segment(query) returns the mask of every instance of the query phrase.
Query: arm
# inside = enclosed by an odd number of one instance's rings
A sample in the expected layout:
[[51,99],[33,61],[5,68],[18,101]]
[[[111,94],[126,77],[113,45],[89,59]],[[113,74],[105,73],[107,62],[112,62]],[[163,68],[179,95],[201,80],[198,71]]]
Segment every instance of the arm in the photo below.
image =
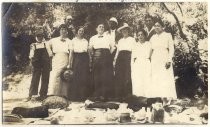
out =
[[92,67],[93,57],[93,47],[88,47],[89,61],[89,65],[90,71],[92,71]]
[[172,61],[172,60],[174,53],[174,45],[173,40],[171,35],[168,35],[168,61],[165,66],[166,66],[166,69],[170,68]]
[[110,39],[110,50],[111,54],[115,51],[116,47],[115,42],[112,38],[111,40],[111,36],[109,37]]
[[149,57],[151,63],[151,61],[152,55],[154,50],[153,43],[153,36],[149,42],[150,44],[151,49],[150,47]]
[[90,72],[91,70],[92,72],[92,65],[94,52],[93,41],[93,40],[91,37],[88,45],[88,47],[89,61]]
[[69,62],[67,66],[67,68],[72,68],[73,60],[73,51],[74,53],[73,46],[73,41],[70,41],[69,44]]
[[137,47],[136,42],[135,40],[132,48],[131,61],[131,63],[132,65],[135,61],[137,57],[136,53],[137,55],[136,51],[137,49],[136,45]]
[[69,50],[69,62],[67,66],[67,68],[72,68],[73,64],[73,50]]
[[154,49],[150,48],[149,57],[148,57],[151,63],[151,59],[153,52],[153,50]]
[[115,67],[116,62],[119,52],[118,47],[113,61],[113,66]]
[[53,42],[49,41],[46,43],[46,47],[49,57],[52,58],[53,56],[53,52],[52,49],[53,51],[52,47],[52,43]]
[[134,49],[132,50],[131,59],[131,64],[134,64],[137,57],[136,56],[136,50]]
[[31,60],[34,56],[34,53],[35,49],[34,44],[31,44],[30,47],[29,59]]
[[168,61],[171,62],[172,62],[172,60],[174,53],[174,43],[171,35],[169,35],[168,46],[169,53],[168,57]]

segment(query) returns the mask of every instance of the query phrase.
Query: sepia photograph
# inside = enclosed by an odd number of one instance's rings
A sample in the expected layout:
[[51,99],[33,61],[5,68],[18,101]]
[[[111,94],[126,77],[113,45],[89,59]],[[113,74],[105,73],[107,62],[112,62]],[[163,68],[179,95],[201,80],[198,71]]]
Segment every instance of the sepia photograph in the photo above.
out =
[[72,2],[46,2],[2,2],[1,7],[2,69],[2,110],[2,125],[208,125],[208,2],[154,2],[156,1],[142,2],[113,2],[112,0],[104,2],[95,0],[87,3],[78,1]]

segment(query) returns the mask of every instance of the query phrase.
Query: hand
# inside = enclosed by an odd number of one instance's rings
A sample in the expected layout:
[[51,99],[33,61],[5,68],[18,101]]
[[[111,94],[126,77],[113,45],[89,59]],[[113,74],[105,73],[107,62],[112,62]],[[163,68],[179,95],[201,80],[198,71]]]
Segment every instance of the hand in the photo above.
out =
[[114,59],[113,62],[113,67],[115,68],[116,63],[116,59]]
[[92,72],[92,62],[90,60],[89,65],[90,72]]
[[32,59],[34,58],[31,58],[29,62],[29,66],[32,66]]
[[29,66],[32,66],[32,61],[30,59],[29,64]]
[[134,58],[133,64],[134,62],[135,64],[135,62],[137,58]]
[[171,62],[167,62],[165,66],[167,70],[168,69],[169,69],[171,65]]
[[70,65],[67,65],[67,69],[70,69]]
[[148,58],[151,63],[151,57]]

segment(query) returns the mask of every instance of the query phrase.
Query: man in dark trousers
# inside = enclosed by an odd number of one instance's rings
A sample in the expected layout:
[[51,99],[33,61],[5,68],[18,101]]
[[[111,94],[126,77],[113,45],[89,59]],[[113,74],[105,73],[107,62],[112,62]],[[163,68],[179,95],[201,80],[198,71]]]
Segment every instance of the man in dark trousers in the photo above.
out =
[[44,37],[44,33],[42,28],[40,28],[35,32],[36,38],[36,43],[32,43],[30,47],[30,52],[29,57],[31,61],[33,69],[32,74],[32,78],[30,87],[29,92],[29,96],[26,101],[27,101],[31,100],[32,96],[38,94],[38,90],[40,78],[41,78],[41,84],[40,93],[39,91],[40,96],[38,97],[37,98],[38,101],[41,101],[46,98],[48,89],[49,78],[51,67],[50,58],[46,49],[46,43]]
[[[69,16],[66,16],[64,20],[65,24],[67,27],[68,35],[68,37],[71,41],[75,36],[75,28],[73,24],[73,17],[71,15],[67,15]],[[55,29],[52,34],[51,37],[55,38],[53,37],[59,37],[60,36],[60,32],[59,29]]]

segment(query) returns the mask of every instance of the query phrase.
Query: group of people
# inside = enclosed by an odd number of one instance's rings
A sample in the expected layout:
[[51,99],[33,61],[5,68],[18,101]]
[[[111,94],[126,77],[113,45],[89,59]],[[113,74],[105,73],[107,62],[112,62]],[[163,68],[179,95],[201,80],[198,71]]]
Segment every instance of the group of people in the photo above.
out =
[[[173,40],[171,34],[164,31],[164,23],[160,20],[154,21],[152,16],[149,15],[145,17],[145,29],[139,29],[136,33],[136,38],[131,36],[131,27],[125,22],[121,27],[117,28],[118,24],[118,20],[114,17],[110,18],[109,23],[110,30],[106,32],[104,22],[98,22],[96,29],[97,33],[88,40],[84,38],[86,32],[84,26],[75,27],[72,33],[72,27],[67,24],[62,24],[57,31],[57,36],[45,42],[42,29],[36,32],[36,43],[32,43],[29,58],[31,59],[33,67],[32,80],[27,101],[31,99],[33,95],[37,95],[40,76],[42,77],[41,82],[40,94],[39,99],[44,99],[48,95],[62,96],[74,101],[83,101],[89,97],[93,98],[96,100],[122,100],[131,95],[141,96],[149,98],[154,98],[158,97],[165,98],[177,98],[174,79],[172,61],[174,50]],[[64,80],[62,77],[63,73],[68,69],[73,72],[71,80]],[[72,20],[72,16],[66,18],[66,20]]]

